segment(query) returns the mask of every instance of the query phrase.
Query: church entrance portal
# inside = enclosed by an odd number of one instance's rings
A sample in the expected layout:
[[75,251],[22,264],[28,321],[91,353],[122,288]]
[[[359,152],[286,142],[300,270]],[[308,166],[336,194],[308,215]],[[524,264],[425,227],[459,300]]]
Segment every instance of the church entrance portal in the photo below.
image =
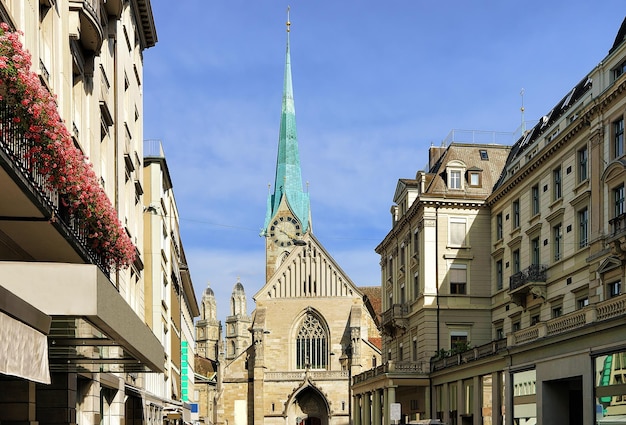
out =
[[328,404],[322,395],[315,389],[311,387],[307,387],[297,394],[290,408],[290,416],[295,419],[294,423],[297,425],[329,425],[329,419]]

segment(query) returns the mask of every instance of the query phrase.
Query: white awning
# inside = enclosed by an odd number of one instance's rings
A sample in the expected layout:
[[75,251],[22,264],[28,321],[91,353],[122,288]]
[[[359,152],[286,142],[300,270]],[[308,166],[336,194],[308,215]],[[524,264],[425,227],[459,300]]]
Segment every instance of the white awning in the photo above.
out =
[[33,328],[15,319],[0,311],[0,373],[15,376],[37,382],[47,384],[51,383],[49,369],[47,336]]

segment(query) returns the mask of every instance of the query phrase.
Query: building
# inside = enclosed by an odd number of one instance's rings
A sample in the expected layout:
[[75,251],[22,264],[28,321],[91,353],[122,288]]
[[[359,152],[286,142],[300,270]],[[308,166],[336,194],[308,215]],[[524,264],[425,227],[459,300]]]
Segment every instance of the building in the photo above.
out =
[[157,417],[162,418],[167,422],[179,423],[192,421],[192,404],[197,404],[192,390],[194,386],[195,341],[194,318],[201,315],[194,291],[180,233],[179,214],[174,195],[173,185],[162,144],[159,140],[146,140],[144,144],[143,176],[144,224],[145,303],[147,324],[159,339],[165,350],[165,370],[163,374],[157,373],[146,375],[145,391],[142,396],[150,405]]
[[[430,417],[430,361],[433,356],[462,350],[469,344],[481,344],[491,340],[490,257],[483,254],[490,251],[490,212],[486,201],[499,177],[511,149],[505,145],[462,143],[464,132],[453,132],[445,147],[430,146],[428,170],[417,172],[415,179],[399,179],[393,199],[395,204],[391,209],[392,229],[375,250],[381,256],[382,280],[382,302],[383,364],[354,378],[355,424],[391,424],[390,404],[401,403],[403,420],[417,420]],[[504,137],[508,136],[485,132],[482,137]],[[473,140],[478,134],[471,134]]]
[[[447,424],[581,424],[626,423],[626,388],[624,384],[626,352],[626,296],[623,289],[625,258],[623,254],[625,204],[624,118],[626,113],[626,19],[606,57],[512,145],[502,172],[484,198],[484,217],[479,238],[475,238],[473,226],[467,229],[468,248],[451,255],[452,238],[430,263],[449,264],[468,261],[468,266],[460,275],[456,267],[423,281],[424,296],[438,290],[440,320],[414,319],[414,308],[402,309],[389,302],[382,323],[390,336],[382,341],[388,364],[399,356],[399,344],[405,344],[406,334],[415,331],[419,337],[438,322],[439,343],[428,345],[438,350],[428,367],[412,375],[425,389],[424,417],[440,419]],[[403,299],[391,270],[397,274],[395,251],[386,248],[403,227],[395,225],[378,249],[381,254],[384,274],[383,301]],[[374,395],[375,408],[366,411],[378,419],[373,424],[389,424],[386,413],[390,402],[400,402],[402,412],[411,418],[413,403],[407,398],[384,397],[388,393]],[[418,176],[414,197],[404,207],[397,190],[395,200],[403,223],[422,202]],[[434,227],[449,227],[448,238],[454,235],[451,218],[431,217]],[[363,374],[355,378],[354,390],[373,387],[373,381]],[[454,166],[438,176],[448,178],[448,188],[456,179]],[[471,184],[473,169],[461,174],[461,187]],[[453,318],[456,310],[469,303],[473,312]],[[389,373],[389,387],[397,394],[402,388]],[[419,263],[428,255],[426,249],[419,254]],[[469,204],[466,193],[458,201]],[[478,277],[472,264],[480,264]]]
[[225,360],[223,365],[218,424],[283,424],[330,425],[349,424],[351,415],[350,378],[380,362],[380,338],[377,326],[377,313],[368,297],[378,292],[359,288],[353,283],[312,233],[308,193],[303,191],[295,118],[291,71],[288,22],[287,46],[283,98],[274,191],[269,195],[263,233],[266,246],[266,282],[254,296],[255,308],[251,316],[247,316],[243,286],[239,281],[235,286],[225,332]]
[[155,45],[157,36],[149,0],[27,0],[0,2],[0,48],[3,64],[0,70],[0,258],[0,314],[2,334],[0,341],[0,415],[1,423],[80,424],[121,423],[162,423],[166,405],[162,399],[156,403],[154,397],[171,394],[155,390],[148,377],[170,375],[182,404],[183,389],[193,382],[193,366],[187,363],[177,348],[193,341],[191,322],[197,311],[187,269],[176,262],[179,287],[168,295],[167,338],[153,332],[152,299],[147,297],[146,284],[161,286],[145,267],[154,237],[168,243],[179,243],[181,251],[167,257],[185,262],[177,227],[144,236],[144,218],[150,213],[145,202],[143,168],[143,51]]

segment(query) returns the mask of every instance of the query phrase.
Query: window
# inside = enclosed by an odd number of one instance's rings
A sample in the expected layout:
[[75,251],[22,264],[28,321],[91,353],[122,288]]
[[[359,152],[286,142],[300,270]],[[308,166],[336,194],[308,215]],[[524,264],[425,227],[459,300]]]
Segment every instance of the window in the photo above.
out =
[[556,200],[561,199],[562,195],[561,167],[557,167],[557,168],[553,170],[553,200]]
[[403,344],[401,343],[399,344],[398,357],[398,361],[402,361],[403,359],[403,353],[404,355],[403,348]]
[[540,315],[537,311],[536,313],[531,313],[530,321],[530,325],[532,326],[537,324],[540,320]]
[[578,233],[579,248],[583,248],[587,246],[588,242],[588,208],[586,207],[578,212],[578,223],[579,235]]
[[578,151],[578,182],[586,181],[588,177],[588,151],[586,146]]
[[520,253],[519,249],[517,249],[512,252],[512,262],[513,272],[514,274],[520,272]]
[[477,187],[481,186],[481,174],[476,171],[472,171],[468,173],[469,175],[469,185],[473,187]]
[[539,186],[538,184],[533,186],[531,190],[532,204],[532,211],[533,215],[538,215],[540,211]]
[[613,158],[617,158],[621,157],[624,153],[624,120],[625,119],[621,118],[613,122]]
[[468,341],[468,332],[466,331],[451,331],[450,336],[450,348],[452,349],[464,347],[467,345]]
[[449,173],[449,188],[452,189],[461,189],[461,171],[459,170],[450,170]]
[[504,338],[504,332],[502,327],[500,327],[496,329],[496,340],[499,340]]
[[514,201],[513,202],[512,207],[513,213],[512,211],[513,217],[513,229],[516,229],[520,227],[520,206],[519,199]]
[[560,223],[553,227],[553,249],[554,261],[559,261],[562,257],[562,247],[563,243],[562,238],[562,224]]
[[499,240],[503,238],[503,220],[502,213],[498,213],[496,217],[496,239]]
[[450,271],[450,294],[466,294],[467,274],[467,266],[463,264],[452,264]]
[[531,264],[535,265],[539,265],[540,263],[540,244],[539,237],[537,237],[531,240]]
[[613,78],[614,80],[618,78],[623,74],[626,72],[626,61],[624,61],[614,69],[613,70]]
[[620,295],[621,291],[621,281],[618,281],[620,280],[609,283],[607,286],[607,290],[608,298],[612,298],[617,296]]
[[325,369],[327,365],[327,337],[326,332],[318,318],[311,313],[307,313],[298,332],[296,342],[296,369]]
[[618,217],[625,213],[625,192],[623,184],[613,190],[614,212],[614,217]]
[[413,279],[414,293],[414,298],[417,299],[420,293],[419,280],[419,274],[416,272],[414,275]]
[[501,259],[496,262],[496,274],[497,290],[499,290],[503,289],[503,264]]
[[413,235],[413,248],[414,254],[419,254],[419,233],[417,229],[416,229]]
[[481,150],[483,149],[479,150],[480,156],[482,161],[483,160],[487,160],[489,159],[487,150]]
[[415,338],[413,338],[412,343],[412,359],[413,361],[417,361],[418,354],[417,351],[417,339]]
[[560,306],[553,307],[552,312],[552,317],[555,318],[561,317],[563,313],[561,304]]
[[578,310],[579,309],[581,309],[589,305],[589,302],[588,297],[584,297],[576,300]]
[[450,218],[449,225],[449,245],[455,247],[462,247],[466,245],[466,218]]
[[512,331],[515,332],[521,329],[521,326],[520,321],[517,321],[512,324]]

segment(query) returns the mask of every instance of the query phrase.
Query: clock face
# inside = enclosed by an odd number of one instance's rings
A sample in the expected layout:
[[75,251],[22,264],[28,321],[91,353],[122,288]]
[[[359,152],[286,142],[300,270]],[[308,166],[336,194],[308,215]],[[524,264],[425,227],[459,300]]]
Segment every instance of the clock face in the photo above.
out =
[[269,235],[274,243],[282,247],[289,247],[294,245],[294,241],[300,239],[301,235],[301,227],[298,221],[294,218],[290,216],[282,216],[276,218],[269,227]]

